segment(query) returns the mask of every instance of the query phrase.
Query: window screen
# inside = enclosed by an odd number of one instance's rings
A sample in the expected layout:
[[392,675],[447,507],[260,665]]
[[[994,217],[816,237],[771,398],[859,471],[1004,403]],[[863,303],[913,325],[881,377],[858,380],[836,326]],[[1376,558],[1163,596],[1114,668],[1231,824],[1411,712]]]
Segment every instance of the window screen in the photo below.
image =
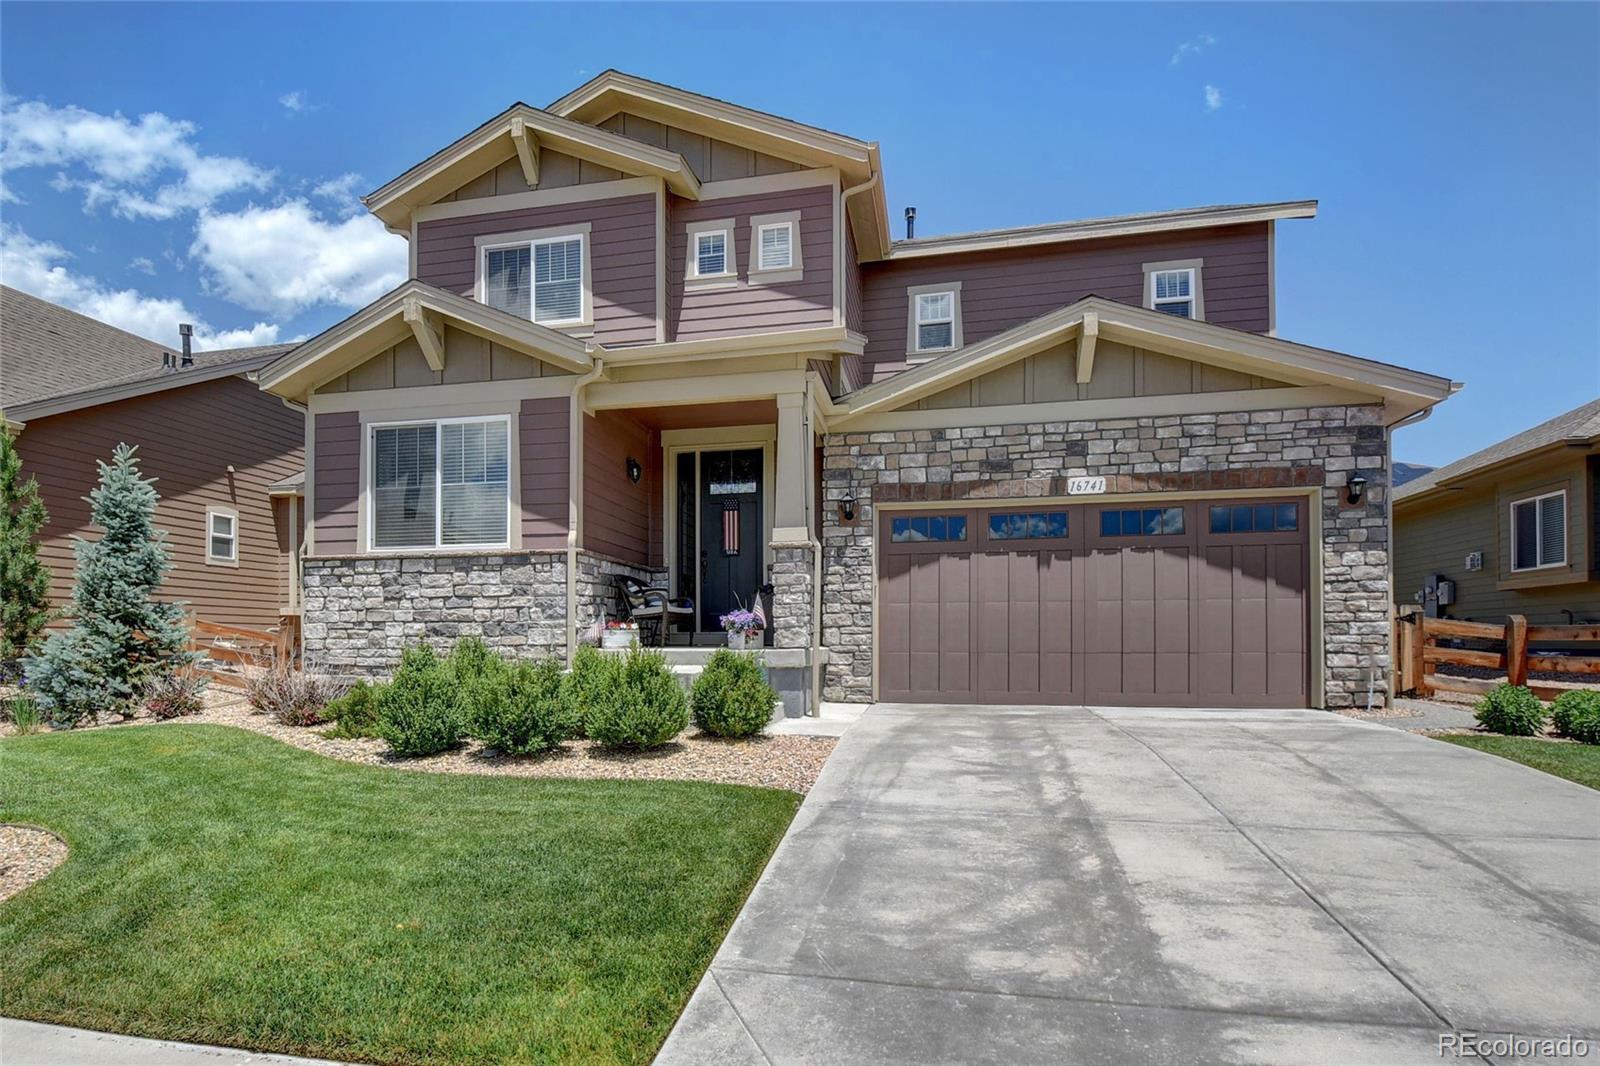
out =
[[1561,492],[1512,504],[1513,548],[1513,570],[1523,570],[1564,564],[1566,560],[1566,494]]
[[506,422],[484,422],[448,423],[439,427],[441,521],[440,537],[442,544],[498,544],[507,541],[508,460]]
[[373,437],[373,545],[378,548],[399,547],[432,547],[435,543],[436,521],[436,427],[432,424],[376,428]]
[[529,317],[531,293],[529,267],[531,250],[526,246],[490,249],[485,254],[485,303],[524,318]]
[[578,236],[559,240],[540,242],[533,249],[534,271],[533,320],[540,323],[572,321],[582,319],[582,271],[583,241]]

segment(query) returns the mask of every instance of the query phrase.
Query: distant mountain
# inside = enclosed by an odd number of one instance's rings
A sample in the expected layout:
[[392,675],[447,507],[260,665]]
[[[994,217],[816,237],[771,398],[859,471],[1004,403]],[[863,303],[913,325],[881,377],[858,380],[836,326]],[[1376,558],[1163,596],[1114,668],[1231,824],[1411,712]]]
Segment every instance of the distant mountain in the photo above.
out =
[[1399,487],[1435,469],[1433,466],[1400,462],[1393,462],[1392,467],[1392,483],[1393,487]]

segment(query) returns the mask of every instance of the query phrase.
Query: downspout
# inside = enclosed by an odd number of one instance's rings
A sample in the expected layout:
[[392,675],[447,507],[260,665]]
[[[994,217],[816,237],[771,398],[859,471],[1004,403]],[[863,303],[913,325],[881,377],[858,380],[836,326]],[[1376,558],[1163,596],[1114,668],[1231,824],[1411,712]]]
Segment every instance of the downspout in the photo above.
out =
[[577,595],[577,563],[578,555],[583,427],[582,393],[586,386],[604,376],[604,360],[595,356],[592,369],[577,379],[571,395],[569,415],[569,505],[566,562],[566,611],[567,659],[569,666],[574,660],[578,644]]

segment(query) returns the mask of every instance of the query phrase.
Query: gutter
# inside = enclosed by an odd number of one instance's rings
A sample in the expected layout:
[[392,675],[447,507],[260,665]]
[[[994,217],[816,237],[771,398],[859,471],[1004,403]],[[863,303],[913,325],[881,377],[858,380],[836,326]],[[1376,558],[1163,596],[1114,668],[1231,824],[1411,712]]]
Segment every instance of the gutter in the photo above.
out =
[[577,598],[577,559],[579,547],[579,530],[584,406],[582,402],[582,393],[586,386],[605,376],[604,358],[596,356],[592,369],[576,380],[571,396],[569,414],[569,507],[566,558],[566,611],[567,659],[569,667],[574,660],[579,641],[576,616]]

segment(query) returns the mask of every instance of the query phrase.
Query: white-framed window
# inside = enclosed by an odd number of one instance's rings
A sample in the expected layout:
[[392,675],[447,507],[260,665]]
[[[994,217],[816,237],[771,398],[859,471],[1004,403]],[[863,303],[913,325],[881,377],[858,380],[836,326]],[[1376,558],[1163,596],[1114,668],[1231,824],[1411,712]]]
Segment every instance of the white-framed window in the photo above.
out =
[[795,211],[751,216],[750,222],[749,280],[753,284],[769,284],[801,280],[803,276],[803,263],[799,224],[802,213]]
[[588,224],[562,232],[542,231],[479,237],[479,300],[486,304],[546,326],[582,325],[592,323],[592,299],[588,253]]
[[730,286],[737,283],[737,264],[733,218],[691,223],[687,233],[687,259],[685,273],[686,284],[689,288]]
[[908,288],[908,333],[907,352],[909,356],[925,356],[958,348],[962,345],[960,306],[960,283],[949,283]]
[[1144,305],[1148,308],[1179,317],[1203,320],[1202,259],[1144,263],[1145,285]]
[[238,513],[230,508],[208,507],[206,517],[206,563],[213,565],[238,565]]
[[1512,571],[1516,572],[1563,566],[1567,564],[1567,494],[1564,489],[1512,502],[1510,506],[1511,550]]
[[373,549],[502,548],[509,546],[511,511],[510,484],[510,418],[499,416],[378,424],[370,426],[369,544]]

